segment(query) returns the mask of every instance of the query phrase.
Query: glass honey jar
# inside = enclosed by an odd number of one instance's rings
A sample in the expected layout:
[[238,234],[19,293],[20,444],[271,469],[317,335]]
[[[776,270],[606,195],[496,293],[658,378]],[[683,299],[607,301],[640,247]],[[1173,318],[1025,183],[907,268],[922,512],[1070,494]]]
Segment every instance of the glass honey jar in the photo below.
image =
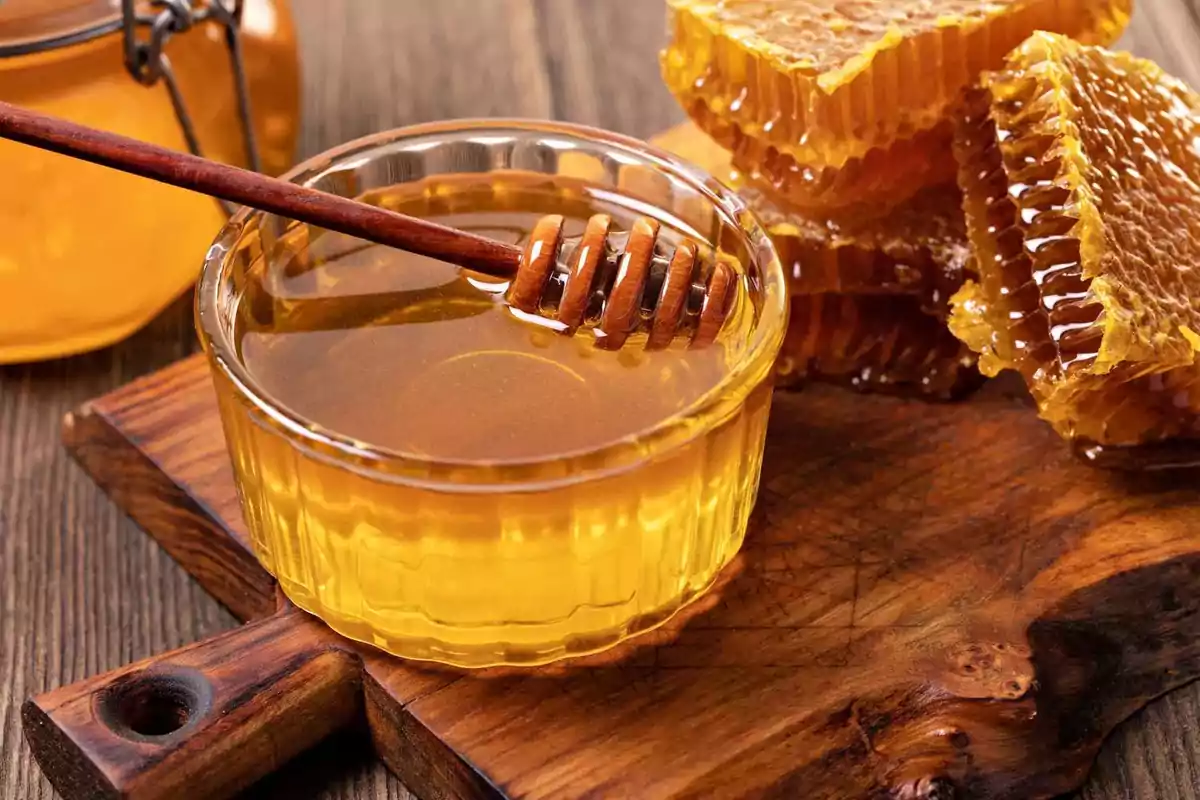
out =
[[[83,124],[222,161],[278,174],[292,164],[298,123],[299,86],[295,30],[287,0],[10,0],[0,3],[0,100]],[[0,141],[0,218],[6,221],[0,242],[0,364],[79,353],[118,341],[145,324],[194,282],[202,251],[227,219],[227,212],[210,198],[7,141]]]
[[610,215],[615,232],[643,214],[659,221],[664,238],[691,239],[736,267],[738,291],[716,343],[699,349],[682,342],[654,351],[631,338],[616,352],[599,348],[588,330],[565,336],[547,318],[520,313],[503,301],[507,282],[250,210],[239,211],[209,250],[197,294],[197,323],[212,369],[240,497],[255,552],[291,600],[345,635],[404,657],[470,667],[537,664],[605,648],[660,624],[707,589],[740,548],[757,490],[776,358],[788,316],[783,271],[772,245],[741,200],[705,174],[642,142],[567,124],[489,120],[424,125],[369,137],[314,158],[287,175],[293,181],[521,245],[541,214],[561,214],[569,236],[596,212]]

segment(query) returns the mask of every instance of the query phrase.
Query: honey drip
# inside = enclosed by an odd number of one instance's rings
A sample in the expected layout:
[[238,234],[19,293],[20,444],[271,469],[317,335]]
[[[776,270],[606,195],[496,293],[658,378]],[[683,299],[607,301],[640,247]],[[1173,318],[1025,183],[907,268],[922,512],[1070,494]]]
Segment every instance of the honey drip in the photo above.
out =
[[982,87],[966,94],[954,139],[969,233],[979,259],[979,283],[969,282],[955,298],[951,329],[981,355],[980,366],[989,375],[1009,367],[1023,374],[1044,416],[1062,435],[1101,444],[1136,444],[1197,433],[1196,411],[1200,409],[1200,370],[1194,357],[1200,346],[1200,311],[1188,299],[1200,292],[1200,279],[1179,265],[1200,263],[1200,187],[1194,177],[1200,173],[1200,97],[1147,61],[1082,45],[1052,34],[1037,34],[1011,56],[1006,70],[985,76]]
[[1087,43],[1106,44],[1116,40],[1128,22],[1133,0],[1007,0],[985,3],[969,0],[897,0],[887,2],[813,0],[670,0],[672,39],[661,60],[666,84],[697,123],[734,152],[737,164],[758,170],[763,179],[796,205],[837,207],[874,195],[902,200],[922,185],[936,182],[949,157],[949,140],[940,126],[952,101],[984,70],[998,68],[1009,51],[1037,29],[1065,33]]

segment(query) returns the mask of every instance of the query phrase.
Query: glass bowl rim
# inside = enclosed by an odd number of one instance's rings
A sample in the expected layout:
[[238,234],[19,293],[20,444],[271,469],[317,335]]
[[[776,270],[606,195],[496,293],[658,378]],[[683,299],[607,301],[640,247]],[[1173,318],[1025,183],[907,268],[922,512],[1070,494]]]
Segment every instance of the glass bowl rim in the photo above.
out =
[[[785,274],[776,249],[746,201],[698,167],[647,142],[599,128],[566,122],[516,118],[466,118],[410,125],[363,136],[314,155],[282,174],[281,179],[308,185],[347,161],[408,140],[440,135],[516,132],[559,134],[614,147],[687,183],[725,217],[757,253],[762,279],[762,305],[748,346],[719,382],[689,406],[629,436],[585,450],[517,461],[487,462],[428,458],[358,441],[320,425],[292,411],[262,388],[241,362],[218,311],[227,261],[239,244],[248,223],[269,213],[242,206],[224,225],[205,255],[195,294],[195,326],[211,366],[231,382],[237,394],[267,418],[288,441],[323,460],[374,479],[439,489],[464,488],[463,483],[487,489],[513,489],[513,482],[531,491],[588,481],[629,471],[654,457],[682,447],[709,432],[722,418],[715,413],[733,395],[739,409],[753,390],[767,378],[781,346],[787,322],[788,309]],[[552,463],[564,463],[566,476],[535,481],[498,479],[497,472],[518,471]],[[582,462],[635,445],[638,455],[610,467],[598,467]],[[394,470],[397,465],[453,470],[453,480],[421,478]],[[705,419],[709,424],[688,424]]]

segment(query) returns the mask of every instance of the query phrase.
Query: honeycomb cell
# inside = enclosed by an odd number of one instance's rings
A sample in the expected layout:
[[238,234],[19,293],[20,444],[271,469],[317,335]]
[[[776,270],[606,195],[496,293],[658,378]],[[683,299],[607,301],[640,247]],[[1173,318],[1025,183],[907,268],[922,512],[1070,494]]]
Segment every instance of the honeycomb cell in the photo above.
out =
[[953,182],[923,189],[912,198],[891,209],[863,204],[824,214],[791,209],[746,181],[742,173],[731,165],[730,154],[692,123],[684,123],[653,140],[656,144],[684,158],[738,191],[760,218],[776,246],[789,277],[791,293],[905,294],[919,297],[926,312],[945,317],[949,312],[949,298],[961,287],[965,273],[972,274],[974,269],[962,211],[962,195]]
[[978,259],[979,280],[968,282],[953,300],[952,331],[980,355],[980,368],[989,375],[1010,367],[1022,373],[1044,416],[1063,437],[1110,445],[1133,445],[1200,433],[1196,413],[1200,408],[1200,308],[1193,300],[1200,292],[1200,107],[1200,97],[1150,62],[1039,32],[1012,53],[1004,70],[984,75],[981,87],[966,94],[958,118],[955,145],[969,234]]
[[975,355],[952,335],[938,319],[925,313],[914,297],[823,293],[792,296],[788,332],[776,367],[777,385],[789,388],[809,378],[840,383],[864,391],[881,392],[938,399],[955,399],[978,387],[982,379],[975,367]]
[[1005,55],[1035,30],[1062,32],[1089,43],[1108,44],[1115,40],[1128,22],[1133,0],[894,0],[886,3],[873,0],[669,0],[671,40],[662,57],[663,78],[695,122],[732,150],[737,164],[755,169],[793,204],[815,207],[835,207],[876,195],[902,199],[920,186],[935,182],[949,158],[947,132],[939,127],[951,102],[984,70],[1001,67]]
[[921,187],[954,181],[955,167],[951,152],[952,126],[946,122],[884,147],[871,149],[861,157],[852,158],[837,167],[805,164],[796,160],[795,156],[762,139],[747,135],[742,127],[714,113],[703,102],[695,101],[689,110],[689,116],[706,132],[730,151],[733,163],[749,183],[757,185],[796,209],[819,213],[862,205],[893,205],[905,200]]

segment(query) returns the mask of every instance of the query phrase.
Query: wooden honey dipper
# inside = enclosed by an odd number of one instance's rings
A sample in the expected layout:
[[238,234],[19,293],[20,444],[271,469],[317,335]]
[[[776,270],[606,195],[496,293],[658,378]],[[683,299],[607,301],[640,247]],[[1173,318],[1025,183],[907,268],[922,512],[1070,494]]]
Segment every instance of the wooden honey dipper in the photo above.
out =
[[[598,213],[590,218],[582,236],[563,238],[563,216],[545,215],[534,226],[507,295],[511,306],[528,313],[538,313],[553,283],[560,291],[555,318],[567,330],[576,330],[591,319],[597,323],[597,347],[619,349],[634,330],[647,329],[646,349],[661,349],[690,327],[692,347],[711,344],[726,319],[736,284],[736,273],[727,263],[716,261],[706,282],[696,283],[693,278],[700,263],[699,247],[689,239],[681,242],[669,256],[658,251],[659,223],[648,217],[638,218],[627,233],[611,234],[611,217]],[[685,324],[689,316],[696,319],[694,327]]]
[[[596,346],[614,350],[624,345],[631,333],[645,331],[647,349],[663,348],[677,337],[688,336],[694,348],[712,343],[728,316],[738,281],[735,270],[718,259],[706,270],[697,243],[685,239],[669,254],[659,247],[660,224],[647,216],[636,220],[627,234],[612,234],[610,216],[593,215],[581,237],[562,237],[563,217],[551,214],[539,220],[523,248],[275,178],[96,129],[0,102],[0,137],[8,139],[258,209],[343,234],[427,256],[511,282],[507,301],[519,311],[540,316],[554,310],[561,331],[572,334],[585,326],[597,328]],[[556,303],[551,289],[562,290]]]

